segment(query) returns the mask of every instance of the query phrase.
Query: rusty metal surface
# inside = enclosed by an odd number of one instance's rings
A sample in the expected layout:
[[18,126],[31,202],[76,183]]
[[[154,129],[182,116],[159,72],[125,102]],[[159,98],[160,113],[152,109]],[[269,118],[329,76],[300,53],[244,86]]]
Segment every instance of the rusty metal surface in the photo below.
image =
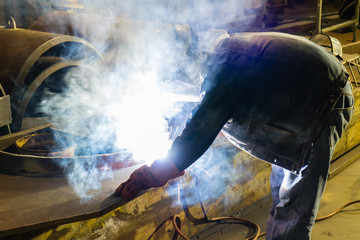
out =
[[[141,34],[141,31],[147,30],[146,35],[147,38],[153,38],[157,35],[164,35],[171,36],[189,46],[191,37],[189,25],[185,24],[184,25],[167,23],[163,22],[137,19],[133,18],[119,17],[110,17],[72,12],[52,11],[41,16],[33,22],[29,29],[34,30],[54,33],[80,37],[89,41],[93,44],[100,40],[101,37],[106,37],[113,44],[129,44]],[[95,28],[98,31],[94,31]]]
[[[87,47],[91,51],[83,51],[82,54],[91,52],[92,54],[100,56],[96,49],[83,39],[75,37],[43,32],[24,29],[0,29],[0,51],[1,49],[0,62],[2,63],[0,75],[0,80],[3,84],[6,93],[10,93],[13,87],[13,79],[21,86],[24,82],[27,75],[33,66],[38,60],[42,56],[57,56],[63,52],[59,51],[49,52],[49,50],[55,47],[64,47],[64,44],[72,44],[76,43]],[[78,59],[85,56],[71,56],[75,59]]]
[[14,144],[17,139],[29,134],[52,126],[52,124],[46,124],[44,125],[43,125],[28,129],[5,135],[1,136],[0,137],[0,150],[3,150]]
[[[24,29],[0,29],[0,62],[2,63],[0,67],[0,82],[4,87],[6,94],[11,95],[12,107],[14,111],[12,128],[16,131],[21,129],[21,125],[28,102],[31,97],[26,89],[35,79],[42,78],[40,82],[46,79],[48,75],[59,69],[59,66],[65,68],[77,61],[91,58],[94,62],[103,63],[100,53],[87,41],[77,37],[43,32]],[[22,99],[25,90],[28,98]],[[59,62],[59,60],[64,62],[66,63]]]
[[125,168],[114,172],[114,178],[103,182],[101,190],[93,193],[94,197],[87,202],[82,202],[69,185],[65,178],[34,178],[19,176],[13,176],[0,174],[0,237],[36,230],[49,228],[63,224],[101,216],[106,213],[124,204],[122,199],[112,194],[120,182],[126,180],[134,169],[139,166]]
[[[25,115],[30,102],[35,93],[46,80],[52,76],[54,76],[63,70],[66,74],[66,71],[70,71],[71,69],[76,67],[80,69],[81,68],[85,70],[90,73],[96,74],[94,70],[90,67],[78,61],[60,61],[51,65],[43,70],[32,82],[28,87],[24,93],[20,102],[19,103],[15,113],[16,118],[14,121],[13,127],[15,127],[18,129],[24,129],[23,122]],[[58,79],[63,79],[63,76],[59,76]],[[41,60],[45,60],[42,57]],[[53,57],[49,59],[54,59]]]
[[73,157],[75,153],[75,144],[72,139],[72,138],[66,135],[58,133],[49,133],[45,132],[43,133],[34,133],[23,137],[16,140],[15,144],[17,153],[26,155],[45,156],[56,157],[54,156],[69,157]]
[[[100,216],[108,212],[122,204],[120,198],[113,195],[113,192],[120,182],[125,181],[136,166],[137,163],[123,153],[112,153],[95,155],[66,157],[67,160],[76,161],[96,161],[101,172],[101,167],[105,164],[114,170],[114,178],[103,181],[101,190],[97,191],[93,190],[88,194],[94,195],[90,200],[85,202],[77,195],[64,176],[64,167],[61,167],[56,163],[66,158],[55,156],[42,156],[28,155],[17,153],[15,145],[17,139],[21,138],[30,134],[42,132],[60,132],[59,129],[50,128],[50,124],[26,130],[0,137],[0,214],[0,237],[32,231],[40,229],[45,229],[71,222],[83,220]],[[60,134],[67,134],[64,131]]]
[[11,80],[16,78],[22,67],[25,63],[28,57],[40,46],[44,43],[59,35],[53,34],[42,33],[38,33],[34,31],[27,31],[23,29],[0,29],[0,44],[1,56],[0,54],[1,69],[4,71],[0,71],[0,80],[4,87],[6,93],[9,94],[12,89],[14,84]]
[[[63,161],[78,162],[91,162],[96,163],[96,166],[99,170],[104,168],[119,169],[124,168],[139,164],[139,162],[134,161],[131,155],[125,151],[112,152],[95,154],[90,154],[84,153],[82,148],[87,139],[82,137],[73,135],[70,133],[64,132],[58,129],[51,128],[49,124],[44,126],[22,131],[17,133],[6,135],[0,137],[0,173],[25,176],[30,177],[60,177],[64,176],[65,167],[58,163]],[[35,134],[44,134],[51,135],[58,140],[60,136],[72,143],[70,147],[63,152],[59,151],[59,155],[55,154],[44,155],[42,154],[35,154],[33,149],[32,154],[24,149],[17,146],[17,142],[22,139],[30,137]],[[69,149],[73,154],[69,155],[64,153],[69,153]]]
[[140,54],[140,56],[147,53],[146,49],[157,46],[164,40],[168,42],[176,43],[177,51],[177,59],[181,59],[185,58],[186,52],[190,46],[191,42],[191,38],[190,27],[186,24],[173,24],[156,21],[149,21],[131,18],[121,17],[105,17],[97,15],[85,14],[73,12],[68,12],[52,11],[39,17],[29,28],[34,30],[74,36],[85,39],[99,49],[104,49],[103,57],[109,66],[130,61],[134,61],[134,54]]

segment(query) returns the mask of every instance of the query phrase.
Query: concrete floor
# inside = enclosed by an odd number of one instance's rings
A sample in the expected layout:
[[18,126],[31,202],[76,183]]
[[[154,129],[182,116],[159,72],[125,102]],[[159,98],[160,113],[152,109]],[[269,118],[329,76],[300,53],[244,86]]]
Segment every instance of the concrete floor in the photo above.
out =
[[[318,217],[326,215],[349,202],[360,199],[360,159],[357,160],[333,178],[329,180],[324,193],[319,210]],[[313,230],[312,239],[315,240],[320,240],[324,239],[329,240],[340,240],[338,239],[356,240],[360,239],[360,203],[357,203],[346,208],[338,214],[328,219],[316,223]]]
[[[340,207],[351,201],[360,200],[360,158],[354,162],[328,181],[321,203],[319,210],[318,217],[326,215],[334,211]],[[316,222],[312,234],[312,240],[340,240],[344,239],[349,240],[356,240],[360,239],[360,203],[357,203],[344,209],[344,210],[330,218],[322,221]],[[226,227],[213,227],[191,239],[197,239],[216,240],[220,239],[225,240],[234,240],[245,239],[247,232],[247,228],[240,226],[240,227],[235,224],[231,224]],[[266,226],[266,222],[271,204],[271,200],[268,199],[258,208],[245,216],[240,216],[258,223],[261,228],[261,232],[263,232]],[[258,238],[258,240],[265,240],[265,236],[263,236]]]

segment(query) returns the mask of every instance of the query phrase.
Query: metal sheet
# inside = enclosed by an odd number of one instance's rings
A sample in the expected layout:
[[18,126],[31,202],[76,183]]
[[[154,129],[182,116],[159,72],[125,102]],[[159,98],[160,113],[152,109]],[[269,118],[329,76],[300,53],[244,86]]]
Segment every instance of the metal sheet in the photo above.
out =
[[0,150],[3,150],[7,148],[14,143],[17,139],[42,129],[48,128],[49,127],[53,125],[51,124],[47,124],[39,126],[33,128],[20,131],[6,135],[0,136]]
[[83,202],[75,193],[65,178],[33,178],[0,174],[0,237],[36,230],[50,228],[62,224],[98,217],[126,203],[121,198],[113,194],[118,184],[126,180],[134,169],[139,166],[135,166],[114,172],[114,179],[103,181],[101,190],[94,192],[94,197],[87,202]]
[[60,177],[64,176],[64,166],[60,166],[58,163],[64,160],[68,161],[72,163],[79,162],[91,162],[96,163],[96,167],[101,170],[106,166],[106,168],[117,169],[126,168],[140,163],[135,161],[134,161],[131,155],[125,151],[123,152],[111,152],[103,154],[86,155],[82,154],[69,156],[45,156],[24,154],[24,152],[20,153],[14,144],[17,140],[25,136],[42,132],[42,133],[59,134],[68,137],[73,142],[75,150],[77,144],[86,144],[86,138],[75,136],[70,133],[64,132],[58,129],[50,128],[48,124],[44,126],[18,132],[0,137],[0,173],[4,173],[14,175],[18,175],[36,177]]
[[[4,151],[0,151],[0,172],[14,175],[18,175],[36,177],[62,177],[64,174],[64,167],[60,167],[57,163],[63,160],[65,158],[61,157],[37,156],[12,153]],[[97,163],[99,169],[105,165],[112,166],[112,169],[118,169],[132,166],[137,164],[132,159],[126,158],[124,159],[123,153],[110,153],[108,154],[102,154],[96,155],[82,156],[66,157],[72,162],[76,162],[93,161]]]

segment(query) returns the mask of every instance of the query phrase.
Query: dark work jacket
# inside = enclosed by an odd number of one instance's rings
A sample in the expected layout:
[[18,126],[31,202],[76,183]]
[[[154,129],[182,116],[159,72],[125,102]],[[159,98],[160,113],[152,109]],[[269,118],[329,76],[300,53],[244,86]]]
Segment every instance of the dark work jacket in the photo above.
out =
[[173,160],[180,171],[185,169],[200,157],[209,147],[222,128],[225,135],[237,146],[258,158],[280,166],[297,173],[306,163],[306,158],[313,144],[317,139],[334,105],[340,96],[348,77],[346,70],[338,59],[322,47],[315,44],[304,38],[281,33],[238,33],[224,39],[217,44],[205,63],[207,73],[202,85],[202,89],[205,93],[204,97],[180,136],[176,138],[169,152],[169,158]]

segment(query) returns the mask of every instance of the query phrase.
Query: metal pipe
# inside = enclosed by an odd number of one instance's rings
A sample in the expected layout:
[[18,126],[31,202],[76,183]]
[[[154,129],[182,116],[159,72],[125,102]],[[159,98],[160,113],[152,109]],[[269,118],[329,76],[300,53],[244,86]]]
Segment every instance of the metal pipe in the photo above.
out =
[[317,10],[316,25],[316,33],[322,33],[321,25],[322,11],[322,0],[317,0]]
[[325,28],[322,29],[322,33],[324,33],[339,29],[345,27],[349,26],[354,25],[356,20],[351,20],[338,24]]
[[60,57],[48,56],[43,56],[45,57],[40,57],[37,62],[38,62],[38,64],[42,65],[49,66],[56,63],[63,61],[64,61],[64,58]]
[[355,21],[353,31],[353,42],[356,42],[357,40],[357,30],[359,23],[359,12],[360,0],[357,0],[355,8]]
[[317,0],[317,7],[316,26],[316,33],[324,33],[329,32],[335,30],[353,25],[353,42],[357,42],[357,30],[359,23],[359,12],[360,0],[356,1],[355,11],[355,15],[353,20],[348,21],[338,24],[322,29],[321,27],[322,15],[322,0]]

